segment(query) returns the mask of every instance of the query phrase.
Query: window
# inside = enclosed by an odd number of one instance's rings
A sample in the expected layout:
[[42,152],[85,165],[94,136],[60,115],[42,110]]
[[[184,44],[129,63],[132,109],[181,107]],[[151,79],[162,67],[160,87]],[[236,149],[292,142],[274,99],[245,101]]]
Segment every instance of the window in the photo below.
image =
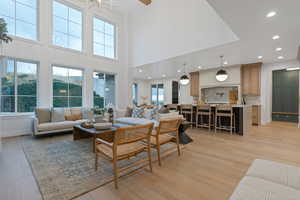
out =
[[56,1],[53,1],[53,44],[59,46],[66,48],[68,48],[79,51],[82,51],[82,12],[76,9],[67,6],[63,4]]
[[115,105],[115,75],[102,73],[96,72],[93,73],[94,85],[93,95],[94,97],[94,107],[104,108],[105,107],[109,104],[111,104]]
[[12,35],[24,38],[33,40],[37,40],[37,0],[0,0],[0,18],[3,18],[8,25],[8,33]]
[[163,106],[164,104],[164,85],[162,84],[154,84],[152,85],[151,86],[151,104],[154,105],[158,105]]
[[136,105],[137,107],[138,103],[138,84],[137,83],[133,83],[132,86],[132,97],[133,105]]
[[1,80],[0,85],[1,90],[0,91],[0,112],[33,112],[37,104],[37,64],[35,63],[27,62],[19,60],[11,59],[4,59],[0,65],[0,76]]
[[93,24],[93,51],[95,55],[103,56],[111,59],[115,58],[115,25],[109,23],[94,17]]
[[62,67],[53,66],[53,107],[81,107],[82,105],[82,89],[83,75],[83,71],[79,69],[68,68]]

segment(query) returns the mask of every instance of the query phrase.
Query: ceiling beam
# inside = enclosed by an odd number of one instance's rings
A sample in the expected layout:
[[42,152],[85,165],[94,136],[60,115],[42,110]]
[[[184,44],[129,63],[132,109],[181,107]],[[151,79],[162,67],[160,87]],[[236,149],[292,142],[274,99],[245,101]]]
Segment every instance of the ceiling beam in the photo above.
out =
[[138,0],[141,2],[146,5],[147,5],[151,4],[152,0]]

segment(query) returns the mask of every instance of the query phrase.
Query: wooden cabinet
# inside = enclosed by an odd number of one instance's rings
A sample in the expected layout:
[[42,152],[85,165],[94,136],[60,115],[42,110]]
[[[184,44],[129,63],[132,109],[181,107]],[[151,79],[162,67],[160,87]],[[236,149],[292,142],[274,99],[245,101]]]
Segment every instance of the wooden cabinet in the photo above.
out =
[[262,63],[256,63],[252,64],[246,64],[241,66],[241,79],[242,95],[260,96],[260,91],[261,77],[260,79],[261,73],[261,69]]
[[200,76],[199,72],[191,72],[190,75],[191,79],[190,88],[190,95],[194,97],[199,97],[199,74]]
[[253,105],[252,108],[252,124],[255,125],[261,125],[261,105]]

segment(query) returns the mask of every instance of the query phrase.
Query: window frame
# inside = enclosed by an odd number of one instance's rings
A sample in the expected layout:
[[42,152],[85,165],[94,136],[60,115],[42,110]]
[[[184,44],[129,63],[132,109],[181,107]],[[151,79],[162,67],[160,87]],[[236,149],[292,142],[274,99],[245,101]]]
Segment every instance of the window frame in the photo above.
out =
[[[53,102],[54,104],[54,97],[58,97],[59,96],[54,96],[53,91],[54,90],[53,85],[54,82],[52,81],[54,80],[53,77],[54,77],[53,74],[53,68],[56,67],[71,69],[77,70],[81,70],[82,72],[82,97],[81,95],[82,99],[82,105],[79,107],[84,107],[85,99],[84,100],[85,94],[85,69],[81,67],[71,66],[62,65],[58,64],[51,64],[51,94],[52,98],[51,103],[51,107],[58,108],[60,107],[54,107]],[[69,102],[68,101],[68,106],[69,106]],[[71,108],[72,107],[67,107],[67,108]],[[66,96],[69,97],[71,96]],[[69,90],[69,87],[68,88]]]
[[[15,24],[14,26],[15,32],[15,34],[11,34],[9,33],[7,34],[13,38],[22,40],[32,42],[36,42],[40,41],[40,0],[36,0],[36,25],[35,23],[36,29],[35,31],[36,35],[36,39],[32,39],[19,36],[16,35],[16,27],[17,29],[16,20],[17,22],[16,15],[17,11],[16,6],[16,0],[13,1],[15,2],[14,5],[15,13],[14,18],[7,16],[6,17],[13,19]],[[20,4],[28,7],[30,6],[20,3]],[[21,21],[32,25],[32,24],[21,20]],[[7,24],[9,23],[5,21]]]
[[[93,14],[92,17],[91,21],[92,27],[91,33],[92,35],[91,49],[92,55],[98,57],[110,60],[118,60],[117,46],[118,41],[117,40],[118,36],[117,30],[118,32],[118,27],[117,23],[111,21],[107,19],[102,16],[96,15],[98,14]],[[95,44],[94,37],[94,19],[97,19],[110,24],[113,25],[114,29],[114,48],[114,58],[112,58],[100,55],[95,54],[94,49],[94,42]]]
[[[40,66],[40,62],[38,61],[27,59],[17,58],[8,56],[8,57],[1,58],[6,61],[9,60],[13,60],[14,62],[14,80],[15,78],[14,87],[14,95],[10,95],[15,97],[15,105],[14,112],[1,112],[0,110],[0,114],[30,114],[35,112],[18,112],[18,101],[16,97],[18,96],[18,88],[17,69],[17,62],[23,62],[27,63],[36,64],[37,69],[36,72],[36,107],[39,107],[39,82]],[[1,96],[6,96],[4,95],[0,95]],[[1,62],[1,59],[0,60]]]
[[[132,101],[133,105],[135,102],[137,106],[138,104],[138,99],[139,101],[138,96],[138,89],[139,87],[138,83],[134,82],[133,84],[132,82],[132,89],[131,87],[132,91]],[[135,93],[135,99],[133,94],[133,93]]]
[[[94,73],[102,73],[106,75],[113,75],[114,76],[115,84],[114,94],[115,100],[114,98],[115,104],[114,106],[118,105],[117,104],[117,98],[118,100],[117,96],[118,92],[117,94],[117,74],[115,73],[107,72],[96,70],[94,70],[92,74],[93,84],[92,90],[93,108],[95,108],[94,95]],[[105,109],[105,104],[106,100],[105,102],[105,96],[104,99],[104,107]],[[105,77],[104,81],[105,79],[106,81],[106,76]]]
[[[159,85],[162,85],[162,87],[164,91],[163,98],[164,98],[163,101],[163,105],[165,102],[165,87],[164,83],[151,83],[150,86],[150,101],[151,105],[160,106],[161,106],[159,102]],[[155,88],[157,93],[156,104],[152,104],[152,94],[153,96],[152,90],[152,86],[156,86]]]
[[[85,36],[84,32],[85,22],[85,14],[84,10],[80,7],[70,2],[63,0],[52,0],[51,3],[51,27],[51,43],[50,44],[56,48],[57,48],[61,49],[78,53],[84,53],[84,40]],[[54,44],[54,34],[55,30],[54,25],[54,3],[55,1],[68,7],[76,10],[81,12],[82,23],[81,26],[81,51],[67,47],[65,47]],[[67,35],[68,37],[71,35]],[[69,24],[69,21],[68,22]]]

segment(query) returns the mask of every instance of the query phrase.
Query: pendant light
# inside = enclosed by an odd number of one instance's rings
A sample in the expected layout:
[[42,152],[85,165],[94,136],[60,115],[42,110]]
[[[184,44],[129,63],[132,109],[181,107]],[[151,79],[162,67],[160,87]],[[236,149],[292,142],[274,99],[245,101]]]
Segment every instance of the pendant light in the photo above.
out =
[[220,65],[221,69],[216,73],[216,77],[217,81],[223,82],[223,81],[227,80],[228,76],[227,72],[225,72],[227,71],[222,68],[224,68],[224,64],[223,59],[224,56],[220,56],[221,62],[221,67]]
[[183,67],[184,65],[184,74],[181,76],[179,81],[181,85],[188,85],[190,81],[190,80],[186,72],[186,63],[184,63]]

